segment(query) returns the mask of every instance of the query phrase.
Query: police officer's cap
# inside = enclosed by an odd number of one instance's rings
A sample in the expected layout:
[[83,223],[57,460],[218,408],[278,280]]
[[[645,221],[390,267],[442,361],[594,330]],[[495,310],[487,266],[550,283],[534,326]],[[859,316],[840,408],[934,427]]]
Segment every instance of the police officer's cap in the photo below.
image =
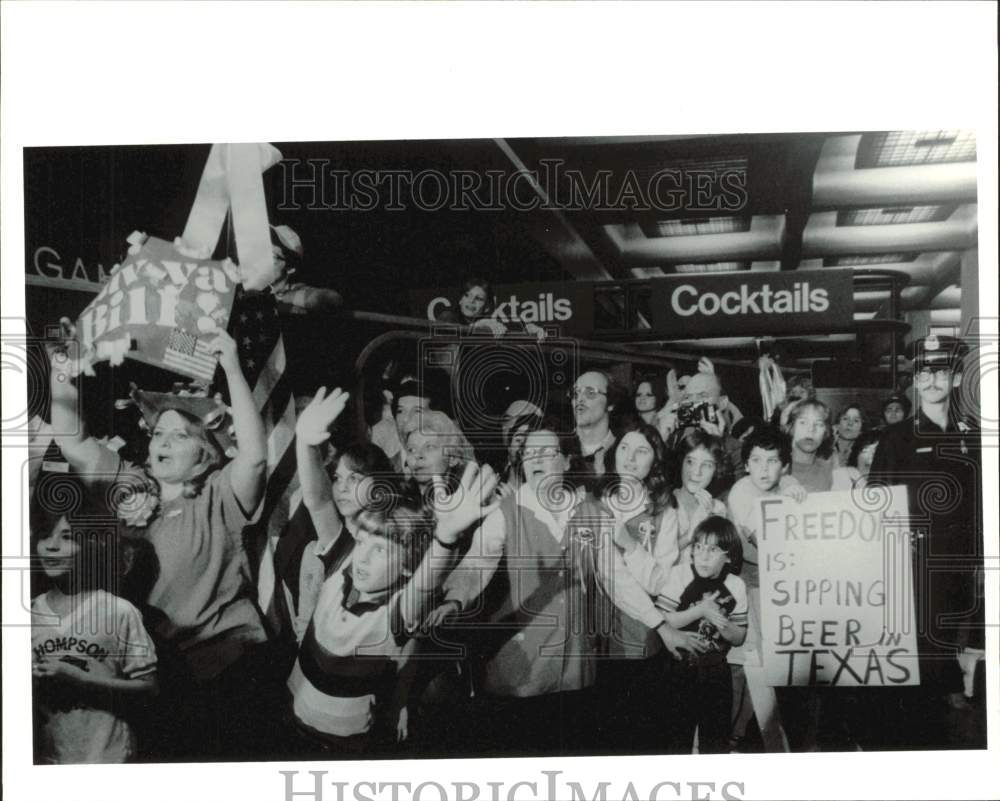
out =
[[950,368],[960,370],[967,348],[961,340],[949,335],[932,335],[916,340],[909,345],[907,355],[914,363],[914,369],[918,371],[923,368]]

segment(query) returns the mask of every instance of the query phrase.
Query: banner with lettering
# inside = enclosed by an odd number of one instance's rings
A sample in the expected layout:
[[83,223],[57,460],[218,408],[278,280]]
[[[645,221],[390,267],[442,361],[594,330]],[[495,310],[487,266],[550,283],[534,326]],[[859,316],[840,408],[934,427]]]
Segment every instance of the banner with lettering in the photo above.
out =
[[774,272],[739,272],[735,273],[673,276],[651,279],[653,320],[654,329],[665,336],[684,339],[702,336],[727,337],[737,335],[828,333],[849,328],[853,322],[853,272],[849,269],[829,269]]
[[92,362],[124,356],[172,371],[187,377],[208,381],[214,376],[217,359],[205,344],[216,332],[227,328],[239,278],[238,269],[231,263],[195,258],[179,251],[174,244],[150,237],[140,246],[133,246],[124,262],[114,269],[109,280],[77,319],[76,327],[84,362]]
[[910,536],[906,488],[898,486],[812,494],[801,504],[784,497],[761,498],[756,530],[759,551],[762,646],[767,683],[773,686],[862,686],[881,687],[919,684],[911,563]]

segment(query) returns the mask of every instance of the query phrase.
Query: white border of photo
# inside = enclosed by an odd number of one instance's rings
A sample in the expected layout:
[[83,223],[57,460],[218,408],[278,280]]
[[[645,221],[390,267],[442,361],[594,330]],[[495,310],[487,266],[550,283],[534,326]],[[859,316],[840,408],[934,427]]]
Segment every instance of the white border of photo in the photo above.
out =
[[[997,69],[995,4],[981,3],[452,4],[4,3],[0,102],[2,195],[3,336],[14,336],[24,315],[23,154],[24,146],[206,142],[877,130],[943,127],[975,129],[979,138],[980,303],[997,334]],[[492,799],[486,781],[503,781],[503,800],[517,780],[539,782],[536,792],[523,785],[513,798],[546,798],[543,770],[561,770],[592,798],[601,781],[611,782],[608,798],[631,782],[642,799],[660,782],[678,782],[660,789],[659,799],[723,798],[722,785],[736,798],[799,799],[1000,798],[995,725],[989,752],[883,753],[520,760],[469,760],[360,763],[39,767],[31,766],[29,637],[16,556],[3,556],[3,787],[11,801],[229,799],[286,801],[284,770],[297,770],[294,801],[311,799],[308,769],[327,771],[322,799],[338,799],[335,782],[470,782],[480,787],[480,800]],[[998,721],[997,507],[986,503],[988,615],[989,718]],[[3,554],[21,554],[22,520],[18,502],[3,504]],[[27,499],[21,487],[22,450],[4,447],[3,497]],[[26,396],[23,372],[3,370],[3,390],[14,405]],[[986,498],[997,498],[997,448],[985,450]],[[997,369],[983,372],[983,409],[997,409]],[[372,795],[372,788],[348,784],[343,799]],[[422,798],[440,797],[429,784]]]

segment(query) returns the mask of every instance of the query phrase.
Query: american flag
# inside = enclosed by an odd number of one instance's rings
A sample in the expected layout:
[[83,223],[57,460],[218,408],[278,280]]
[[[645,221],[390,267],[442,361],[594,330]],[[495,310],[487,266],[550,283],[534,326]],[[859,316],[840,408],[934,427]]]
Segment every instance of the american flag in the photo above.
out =
[[286,357],[275,297],[269,293],[245,293],[237,297],[234,307],[232,335],[236,341],[243,371],[252,390],[256,406],[264,421],[267,439],[267,484],[258,523],[247,532],[246,539],[256,573],[259,605],[279,633],[287,619],[283,604],[283,595],[275,579],[274,548],[296,511],[302,511],[301,496],[298,490],[294,443],[295,421],[295,400],[285,373]]
[[174,328],[171,332],[164,354],[164,362],[167,367],[184,375],[205,381],[210,381],[214,375],[217,363],[217,358],[209,348],[197,337],[179,328]]

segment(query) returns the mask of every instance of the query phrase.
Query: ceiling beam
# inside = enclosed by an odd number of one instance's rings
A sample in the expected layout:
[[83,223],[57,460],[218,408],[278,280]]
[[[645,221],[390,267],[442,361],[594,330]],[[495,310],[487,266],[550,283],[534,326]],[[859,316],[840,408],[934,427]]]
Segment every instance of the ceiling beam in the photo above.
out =
[[687,235],[647,238],[637,225],[607,224],[603,226],[605,234],[624,262],[632,266],[654,263],[660,265],[665,263],[712,262],[780,259],[785,225],[783,215],[754,216],[749,231],[718,234]]
[[951,219],[942,222],[902,224],[836,226],[837,213],[831,211],[812,214],[803,234],[803,256],[810,257],[857,255],[872,255],[897,251],[941,251],[965,249],[976,246],[978,230],[975,220],[961,219]]
[[886,205],[916,205],[975,201],[977,197],[977,162],[970,162],[877,168],[855,169],[855,162],[861,135],[829,137],[824,144],[813,178],[813,206],[820,208],[863,207]]
[[536,213],[529,215],[528,223],[536,239],[562,267],[576,279],[597,281],[614,279],[564,213],[552,204],[547,193],[508,142],[504,139],[494,139],[495,143],[511,162],[515,169],[522,173],[540,201],[540,207]]

